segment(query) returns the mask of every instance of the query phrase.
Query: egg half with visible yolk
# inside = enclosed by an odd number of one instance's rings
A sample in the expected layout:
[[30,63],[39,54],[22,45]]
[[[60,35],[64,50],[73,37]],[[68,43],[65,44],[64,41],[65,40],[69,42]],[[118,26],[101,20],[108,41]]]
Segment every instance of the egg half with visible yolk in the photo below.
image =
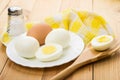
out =
[[112,36],[108,35],[101,35],[99,36],[98,36],[92,39],[91,44],[94,49],[101,51],[105,50],[109,48],[113,42],[113,40],[114,40]]
[[63,49],[61,45],[57,44],[48,44],[41,46],[36,53],[36,55],[35,55],[38,60],[43,61],[51,61],[59,59],[62,55],[63,53]]

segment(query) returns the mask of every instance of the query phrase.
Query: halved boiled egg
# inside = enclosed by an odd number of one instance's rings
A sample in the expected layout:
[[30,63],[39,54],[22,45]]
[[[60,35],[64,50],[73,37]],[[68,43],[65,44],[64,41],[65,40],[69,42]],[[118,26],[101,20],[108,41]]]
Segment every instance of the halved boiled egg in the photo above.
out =
[[92,39],[91,44],[94,49],[101,51],[108,49],[111,45],[113,41],[114,40],[112,36],[108,35],[102,35],[98,36]]
[[58,59],[62,56],[63,52],[63,49],[61,45],[57,44],[47,44],[42,46],[41,46],[36,53],[36,58],[40,60],[41,61],[52,61]]

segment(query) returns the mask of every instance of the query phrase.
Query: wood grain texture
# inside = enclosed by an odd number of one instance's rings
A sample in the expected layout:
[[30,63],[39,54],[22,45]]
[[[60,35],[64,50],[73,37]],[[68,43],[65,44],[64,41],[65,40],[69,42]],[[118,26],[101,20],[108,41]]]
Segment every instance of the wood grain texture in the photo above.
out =
[[0,16],[2,13],[3,11],[4,13],[5,8],[8,6],[11,1],[12,0],[0,0],[0,9],[1,7],[0,12]]
[[5,51],[6,53],[5,49],[6,50],[5,46],[2,45],[2,43],[0,43],[0,75],[1,73],[2,72],[5,65],[7,61],[7,57]]
[[[120,0],[94,0],[94,6],[93,4],[94,12],[98,13],[104,17],[108,22],[111,27],[114,31],[117,37],[120,41],[120,30],[119,32],[120,28]],[[120,63],[120,51],[118,51],[115,55],[110,58],[105,59],[94,64],[94,80],[119,80],[120,78],[120,72],[119,74],[120,68],[119,69]]]
[[61,3],[60,11],[67,9],[72,9],[79,10],[83,11],[81,10],[88,11],[92,11],[92,0],[62,0],[62,5]]
[[6,26],[7,16],[6,9],[11,2],[11,0],[3,0],[1,1],[0,2],[0,34],[3,32],[4,28],[3,26]]
[[56,14],[59,10],[61,4],[61,0],[37,0],[34,7],[32,11],[32,14],[30,16],[30,21],[39,21],[39,22],[44,20],[45,17]]
[[[7,14],[6,9],[8,6],[10,2],[11,4],[11,0],[0,0],[0,35],[3,31],[5,26],[6,26],[7,20]],[[4,47],[0,41],[0,75],[1,73],[2,72],[5,65],[7,61],[6,51],[4,50],[6,50],[5,45]]]
[[42,79],[43,71],[42,73],[43,69],[35,69],[34,67],[34,69],[26,67],[21,66],[14,63],[9,60],[8,59],[7,64],[4,69],[0,77],[0,80],[27,80],[25,79],[30,80],[41,80]]

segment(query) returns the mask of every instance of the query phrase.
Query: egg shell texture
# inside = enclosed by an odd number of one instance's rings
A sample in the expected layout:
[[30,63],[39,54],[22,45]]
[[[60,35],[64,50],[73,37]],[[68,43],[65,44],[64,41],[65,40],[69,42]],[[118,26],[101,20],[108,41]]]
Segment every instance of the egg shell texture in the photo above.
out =
[[45,43],[45,39],[47,35],[51,30],[52,32],[52,28],[48,25],[44,23],[38,23],[34,25],[33,26],[27,33],[27,36],[31,36],[37,39],[38,40],[40,45],[43,45]]

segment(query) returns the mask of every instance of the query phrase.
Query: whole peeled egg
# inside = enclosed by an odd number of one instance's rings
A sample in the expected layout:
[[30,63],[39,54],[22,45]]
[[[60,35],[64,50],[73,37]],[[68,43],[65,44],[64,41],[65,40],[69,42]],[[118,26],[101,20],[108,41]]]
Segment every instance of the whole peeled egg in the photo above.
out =
[[52,28],[48,25],[45,23],[37,23],[33,25],[31,29],[27,32],[27,36],[30,36],[36,38],[39,42],[40,45],[43,45],[45,43],[45,39],[47,35],[51,30],[52,32]]
[[56,29],[55,29],[50,32],[46,37],[45,42],[45,44],[54,43],[60,44],[63,48],[65,48],[69,45],[70,39],[70,35],[68,31],[64,29],[60,28]]
[[92,39],[91,43],[92,47],[96,50],[101,51],[108,49],[112,44],[114,40],[114,38],[112,36],[108,35],[101,35],[99,36],[98,36]]
[[35,38],[27,36],[21,36],[17,38],[16,38],[14,46],[17,53],[21,56],[27,58],[31,58],[35,57],[35,54],[39,47],[39,43]]

